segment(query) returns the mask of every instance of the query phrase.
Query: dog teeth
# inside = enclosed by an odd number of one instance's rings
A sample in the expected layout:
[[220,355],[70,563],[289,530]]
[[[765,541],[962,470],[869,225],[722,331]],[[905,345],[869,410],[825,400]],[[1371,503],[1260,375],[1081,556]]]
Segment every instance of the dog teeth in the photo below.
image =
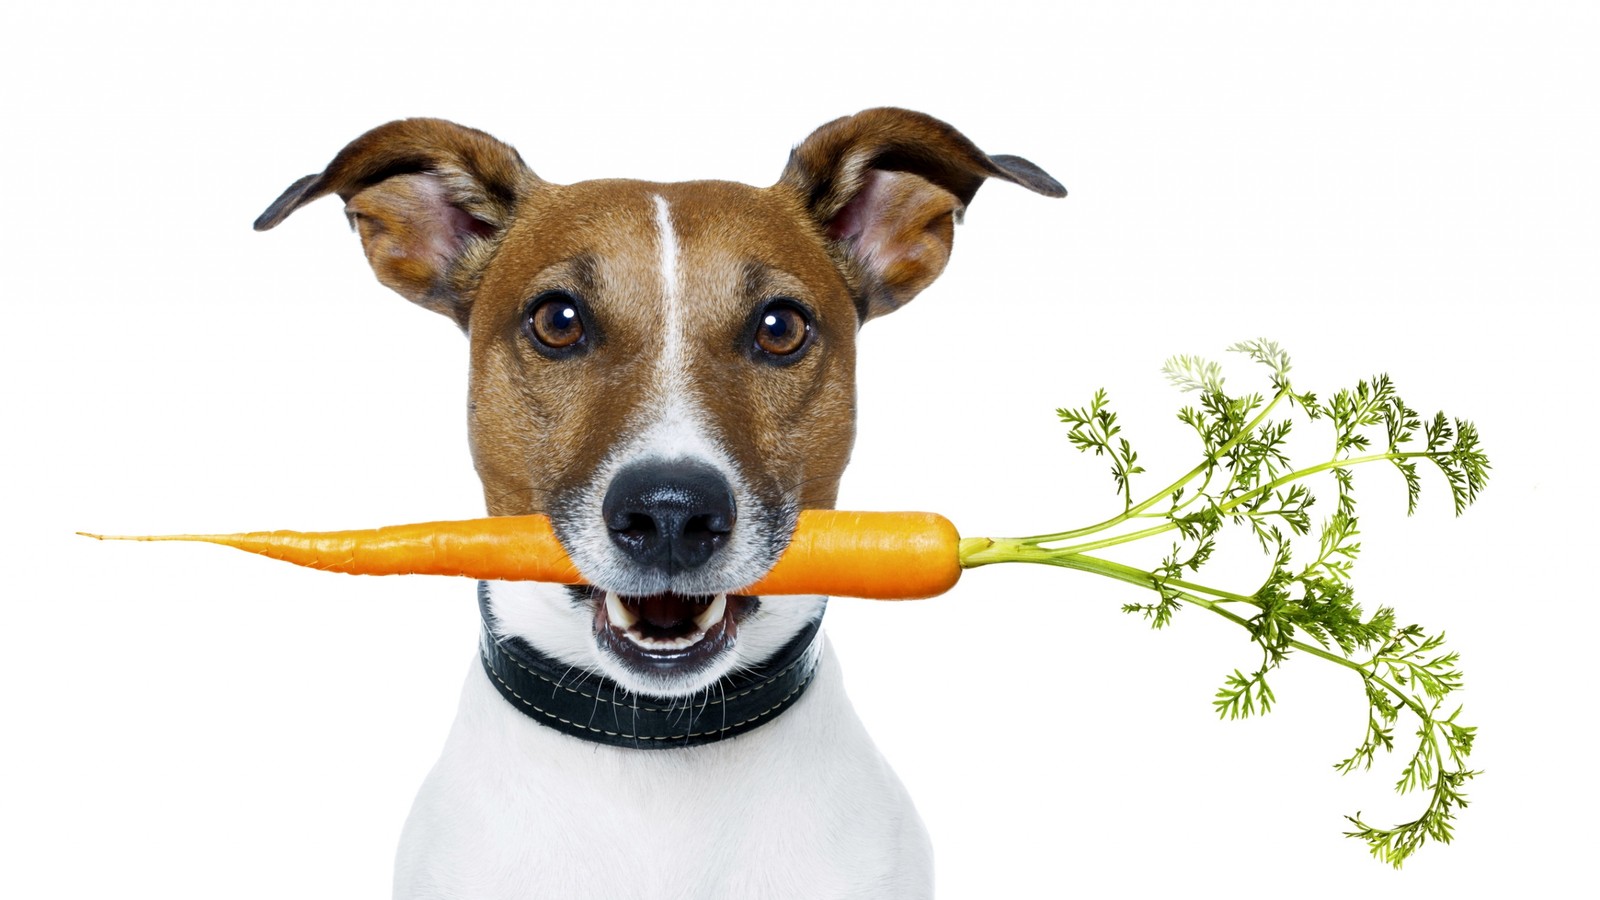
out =
[[697,632],[691,635],[667,639],[654,638],[646,637],[630,631],[625,636],[636,645],[649,650],[668,651],[682,650],[694,645],[704,636],[703,632]]
[[707,630],[722,620],[727,606],[727,595],[719,592],[705,610],[695,617],[696,627],[703,632]]
[[727,612],[727,597],[725,593],[715,595],[702,611],[694,617],[695,630],[690,634],[671,637],[656,637],[643,634],[639,628],[640,616],[631,610],[622,596],[607,590],[605,598],[606,614],[612,625],[634,644],[642,648],[655,651],[676,651],[688,648],[705,638],[708,631],[722,621]]
[[607,614],[613,624],[620,629],[626,630],[632,627],[638,620],[637,616],[627,609],[626,605],[618,594],[607,590],[606,597],[606,604]]

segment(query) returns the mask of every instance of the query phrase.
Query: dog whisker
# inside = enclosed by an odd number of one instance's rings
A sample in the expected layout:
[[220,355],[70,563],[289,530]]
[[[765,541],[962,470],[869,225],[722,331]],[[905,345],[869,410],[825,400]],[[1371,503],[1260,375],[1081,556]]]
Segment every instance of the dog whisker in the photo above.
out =
[[796,482],[782,489],[781,493],[785,496],[793,496],[803,487],[819,482],[839,482],[842,478],[842,474],[819,474]]
[[721,700],[720,706],[722,715],[721,718],[721,728],[725,729],[727,726],[727,698],[725,686],[720,681],[717,685]]
[[632,694],[632,701],[631,705],[632,713],[632,719],[630,731],[633,735],[638,735],[638,701],[637,694],[633,694],[631,691],[626,693]]

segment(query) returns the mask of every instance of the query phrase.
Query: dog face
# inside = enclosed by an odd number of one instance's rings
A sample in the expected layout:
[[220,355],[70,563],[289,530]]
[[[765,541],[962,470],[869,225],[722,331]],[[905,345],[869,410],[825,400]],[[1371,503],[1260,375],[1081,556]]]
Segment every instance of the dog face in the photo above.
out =
[[592,588],[518,607],[538,621],[524,621],[497,602],[503,625],[547,640],[552,628],[563,628],[587,660],[630,689],[657,695],[711,683],[735,665],[756,663],[820,610],[820,601],[759,603],[734,591],[759,579],[778,558],[802,508],[829,508],[853,438],[854,305],[815,228],[806,228],[785,196],[734,184],[654,185],[621,181],[574,185],[536,195],[507,234],[482,284],[468,325],[472,342],[471,441],[490,510],[497,514],[545,512]]
[[906,110],[874,110],[825,125],[794,151],[779,183],[765,190],[721,181],[666,184],[611,180],[557,186],[538,179],[512,149],[485,134],[437,120],[407,120],[380,127],[353,142],[320,174],[298,181],[256,223],[266,229],[322,193],[339,192],[378,278],[415,302],[454,318],[471,340],[469,435],[489,511],[496,515],[546,513],[589,586],[498,584],[492,596],[499,627],[563,661],[603,672],[626,689],[652,696],[692,695],[738,667],[759,664],[822,612],[823,598],[759,599],[737,593],[776,563],[803,508],[830,508],[853,441],[855,334],[862,322],[904,305],[944,269],[957,217],[985,177],[999,177],[1054,196],[1061,187],[1025,159],[987,156],[947,125]]

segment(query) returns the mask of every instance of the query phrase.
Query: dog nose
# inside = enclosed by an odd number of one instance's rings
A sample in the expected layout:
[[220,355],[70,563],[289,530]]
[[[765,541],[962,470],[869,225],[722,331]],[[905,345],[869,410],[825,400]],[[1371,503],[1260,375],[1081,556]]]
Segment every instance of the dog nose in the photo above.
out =
[[637,563],[670,572],[702,567],[727,540],[736,520],[735,502],[728,484],[719,472],[704,463],[678,461],[641,463],[625,467],[613,479],[602,504],[602,514],[614,543]]

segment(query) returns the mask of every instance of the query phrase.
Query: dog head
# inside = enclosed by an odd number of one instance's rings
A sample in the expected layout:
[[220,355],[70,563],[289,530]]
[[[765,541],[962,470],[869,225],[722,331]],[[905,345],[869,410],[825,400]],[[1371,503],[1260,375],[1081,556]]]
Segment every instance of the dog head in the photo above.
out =
[[1026,159],[986,155],[955,129],[924,114],[877,108],[824,125],[794,149],[778,183],[765,189],[727,182],[653,183],[611,179],[559,186],[540,179],[511,147],[482,132],[432,118],[390,122],[354,140],[321,173],[296,181],[255,223],[259,231],[275,226],[299,207],[330,192],[340,195],[378,279],[412,301],[454,319],[471,341],[469,438],[491,515],[545,513],[591,588],[501,583],[492,593],[497,626],[560,660],[603,672],[629,690],[656,696],[692,695],[738,667],[759,664],[822,612],[822,597],[762,601],[735,592],[763,576],[786,546],[801,508],[831,508],[854,437],[854,359],[857,328],[907,303],[944,270],[957,220],[985,178],[999,178],[1052,197],[1065,194],[1060,185]]

